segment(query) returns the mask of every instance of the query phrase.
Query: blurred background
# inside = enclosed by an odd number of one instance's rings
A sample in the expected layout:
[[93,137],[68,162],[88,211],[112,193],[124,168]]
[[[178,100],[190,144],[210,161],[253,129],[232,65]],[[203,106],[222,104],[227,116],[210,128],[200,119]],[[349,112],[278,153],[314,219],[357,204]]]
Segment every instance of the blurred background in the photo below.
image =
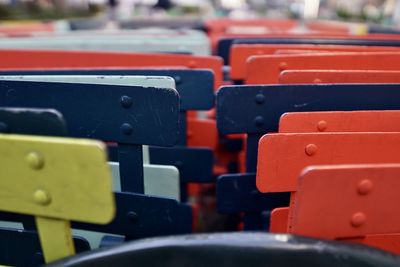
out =
[[180,17],[199,18],[203,19],[219,17],[242,18],[255,18],[259,17],[278,18],[323,19],[373,23],[387,25],[395,25],[400,24],[400,1],[396,0],[278,0],[0,0],[0,19],[4,24],[4,21],[25,20],[52,20],[90,18],[94,18],[100,21],[125,21],[135,18],[151,18]]

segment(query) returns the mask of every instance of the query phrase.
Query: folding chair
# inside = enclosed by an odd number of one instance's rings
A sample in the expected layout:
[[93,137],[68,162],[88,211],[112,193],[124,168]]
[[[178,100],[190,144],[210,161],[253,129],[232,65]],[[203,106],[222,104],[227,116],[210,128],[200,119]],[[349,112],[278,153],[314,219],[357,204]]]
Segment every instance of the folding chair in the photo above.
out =
[[[111,175],[107,165],[107,159],[104,146],[101,142],[78,139],[8,135],[1,135],[0,144],[2,151],[2,167],[3,177],[9,177],[9,179],[1,179],[2,198],[0,210],[5,211],[31,215],[35,217],[41,244],[46,262],[51,262],[75,253],[70,227],[70,220],[103,224],[109,223],[113,218],[115,214],[114,198],[111,189]],[[17,259],[11,264],[21,264],[24,259]]]
[[[83,136],[118,142],[119,146],[118,150],[120,167],[122,193],[116,193],[117,205],[117,214],[115,220],[109,225],[102,227],[95,227],[91,225],[77,224],[74,228],[83,229],[122,235],[129,239],[141,237],[184,232],[191,231],[191,216],[190,208],[182,204],[178,204],[175,200],[142,195],[144,187],[143,181],[142,152],[140,143],[163,145],[172,145],[177,138],[178,97],[174,89],[164,89],[152,87],[147,88],[132,86],[48,82],[6,81],[2,80],[1,90],[13,91],[0,101],[2,106],[9,106],[54,107],[62,112],[69,124],[69,134],[76,137]],[[161,116],[158,121],[153,119],[154,114]],[[136,116],[126,116],[133,111]],[[141,125],[133,130],[132,125],[137,125]],[[124,193],[126,192],[137,192],[142,194]],[[153,107],[152,112],[148,107]],[[91,97],[96,94],[96,98]]]
[[257,163],[258,142],[263,134],[277,132],[280,116],[286,112],[348,110],[398,110],[399,107],[393,97],[399,93],[396,85],[278,85],[274,86],[236,86],[224,87],[217,93],[217,125],[221,134],[228,134],[247,133],[246,174],[239,174],[225,175],[218,178],[217,183],[217,202],[219,212],[231,214],[246,212],[254,215],[251,223],[245,223],[245,229],[265,229],[269,227],[263,223],[264,219],[260,219],[260,212],[273,209],[276,205],[284,203],[288,204],[288,195],[283,196],[267,195],[260,194],[256,187],[255,175]]

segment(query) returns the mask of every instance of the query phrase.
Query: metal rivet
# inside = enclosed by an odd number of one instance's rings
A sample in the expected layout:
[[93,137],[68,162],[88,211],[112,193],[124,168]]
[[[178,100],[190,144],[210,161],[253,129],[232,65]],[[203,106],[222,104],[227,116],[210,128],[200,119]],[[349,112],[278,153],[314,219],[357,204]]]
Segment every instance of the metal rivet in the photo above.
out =
[[263,104],[265,101],[265,96],[262,94],[260,93],[255,96],[255,100],[257,104]]
[[357,212],[353,214],[351,220],[351,225],[354,227],[359,227],[365,223],[366,221],[366,215],[364,213],[360,212]]
[[371,192],[373,187],[373,183],[368,179],[363,179],[358,185],[357,190],[360,195],[366,195]]
[[188,67],[191,68],[193,68],[197,67],[197,62],[193,60],[190,60],[188,63]]
[[51,203],[51,198],[49,194],[44,190],[40,189],[39,189],[34,192],[33,197],[35,203],[40,205],[45,206]]
[[133,131],[133,128],[131,124],[127,123],[123,123],[121,126],[121,130],[123,134],[124,133],[126,135],[131,135]]
[[322,82],[321,79],[317,78],[312,81],[315,83],[321,83]]
[[327,122],[323,120],[322,120],[318,122],[317,127],[318,131],[322,132],[326,130],[327,128]]
[[262,50],[258,50],[257,49],[256,54],[261,55],[265,54],[264,53],[264,51]]
[[31,152],[27,154],[26,159],[27,162],[29,166],[33,169],[38,170],[42,168],[43,168],[44,164],[44,159],[42,155],[36,152]]
[[255,190],[251,191],[251,197],[254,198],[258,198],[260,196],[260,192],[258,190]]
[[187,131],[187,138],[191,138],[195,135],[194,134],[192,131],[188,130]]
[[318,148],[315,144],[308,144],[305,149],[305,153],[309,156],[312,156],[317,152]]
[[172,78],[174,78],[176,85],[177,85],[181,84],[182,80],[183,79],[179,76],[175,76]]
[[132,106],[133,102],[131,97],[127,96],[122,96],[120,100],[120,102],[122,106],[122,107],[126,108],[130,108]]
[[175,161],[174,165],[178,168],[178,169],[183,167],[183,162],[179,160]]
[[264,123],[264,118],[262,116],[258,116],[256,117],[255,117],[254,121],[255,125],[259,127],[263,125]]
[[135,222],[137,221],[139,217],[137,213],[132,211],[131,211],[127,213],[127,217],[131,222]]
[[6,123],[2,122],[0,122],[0,133],[7,133],[9,131],[8,126]]
[[281,62],[279,65],[279,69],[282,70],[286,70],[288,66],[286,62]]

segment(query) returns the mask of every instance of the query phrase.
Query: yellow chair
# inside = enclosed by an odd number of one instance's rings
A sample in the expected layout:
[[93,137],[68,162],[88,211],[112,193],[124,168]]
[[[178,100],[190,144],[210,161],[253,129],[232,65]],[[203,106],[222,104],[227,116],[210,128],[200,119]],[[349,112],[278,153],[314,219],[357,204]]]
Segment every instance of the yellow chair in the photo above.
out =
[[112,192],[112,183],[111,174],[107,164],[107,158],[104,145],[100,142],[91,140],[15,135],[0,135],[0,210],[5,211],[31,215],[35,216],[40,240],[46,263],[50,262],[75,254],[72,239],[70,221],[76,221],[101,224],[107,224],[112,220],[115,214],[114,196]]

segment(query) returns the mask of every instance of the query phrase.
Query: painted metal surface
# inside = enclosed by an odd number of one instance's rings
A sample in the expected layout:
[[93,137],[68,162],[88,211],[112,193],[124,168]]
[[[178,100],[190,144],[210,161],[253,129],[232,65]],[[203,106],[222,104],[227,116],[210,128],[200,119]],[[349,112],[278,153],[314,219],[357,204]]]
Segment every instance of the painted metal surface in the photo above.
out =
[[305,70],[321,69],[324,70],[332,70],[336,69],[341,70],[399,70],[400,66],[397,59],[400,58],[400,53],[394,52],[388,52],[352,53],[343,53],[337,54],[333,53],[315,54],[289,55],[257,56],[250,57],[247,64],[246,84],[275,84],[279,83],[279,76],[281,71],[298,69]]
[[280,73],[279,80],[279,84],[298,84],[327,83],[396,83],[400,83],[400,71],[396,71],[362,70],[364,71],[356,70],[288,70]]
[[117,51],[151,53],[151,52],[166,53],[186,53],[196,55],[210,55],[211,50],[210,43],[204,32],[189,30],[173,30],[153,28],[149,29],[116,31],[77,31],[47,34],[43,33],[39,34],[32,34],[26,37],[12,38],[3,38],[0,44],[0,48],[5,49],[9,48],[16,49],[69,50],[94,51]]
[[120,171],[123,183],[123,189],[133,192],[143,192],[142,155],[140,144],[166,145],[172,145],[177,141],[178,125],[178,96],[176,90],[169,88],[165,88],[113,85],[83,84],[48,82],[9,81],[1,80],[0,88],[3,92],[0,101],[1,106],[55,108],[63,114],[68,124],[69,134],[74,137],[87,137],[116,142],[120,144],[118,149],[119,153]]
[[285,133],[328,132],[400,132],[400,127],[399,123],[400,117],[400,111],[334,111],[330,112],[297,112],[283,114],[279,122],[279,133]]
[[0,55],[3,59],[0,63],[0,69],[5,70],[30,70],[73,69],[86,68],[90,69],[97,68],[125,68],[162,67],[183,67],[191,69],[207,69],[212,70],[215,76],[214,83],[214,88],[217,89],[222,83],[222,61],[219,57],[209,56],[202,56],[163,54],[120,53],[114,52],[89,52],[67,51],[51,51],[29,50],[20,50],[4,49],[0,51]]
[[[220,132],[224,134],[237,133],[247,133],[247,173],[256,173],[258,142],[263,134],[278,131],[279,120],[282,114],[289,112],[348,110],[399,110],[400,106],[395,99],[400,98],[400,93],[396,85],[277,85],[272,86],[236,86],[224,87],[217,93],[217,125]],[[219,179],[216,187],[222,189],[217,191],[217,202],[224,203],[224,207],[234,207],[236,198],[231,192],[234,187],[235,193],[244,196],[251,196],[251,192],[255,190],[256,186],[244,187],[235,187],[235,185],[248,182],[239,175],[231,175],[230,178]],[[252,205],[257,206],[258,201],[248,202],[253,199],[249,197],[242,202],[251,204],[247,207],[243,207],[243,213],[247,210],[254,212]],[[275,207],[287,206],[278,202]],[[274,208],[273,203],[269,203],[269,207]],[[288,196],[285,203],[289,203]],[[229,190],[221,190],[227,187]]]
[[302,53],[313,52],[378,52],[399,51],[399,47],[386,47],[372,46],[338,45],[300,44],[238,44],[232,46],[230,54],[230,62],[231,70],[230,75],[233,80],[244,80],[247,73],[247,67],[246,62],[251,56],[268,55],[274,55],[279,51],[286,50],[297,51],[297,53],[304,52]]
[[400,106],[396,100],[400,95],[400,91],[398,86],[394,84],[378,85],[369,84],[363,85],[324,85],[317,84],[313,85],[297,85],[231,86],[222,87],[217,96],[217,127],[222,134],[238,133],[259,134],[263,134],[278,131],[279,120],[282,114],[289,112],[320,111],[329,111],[340,110],[344,111],[361,110],[399,110]]
[[229,62],[230,49],[232,45],[237,44],[295,44],[299,45],[301,44],[332,45],[345,45],[378,46],[388,46],[395,47],[400,46],[400,41],[398,35],[367,35],[363,36],[336,34],[327,34],[325,35],[318,33],[317,34],[299,35],[271,35],[264,37],[259,37],[255,36],[247,38],[226,38],[219,41],[216,54],[224,59],[224,63],[228,64]]
[[399,162],[399,150],[397,147],[400,137],[400,133],[292,133],[282,133],[277,134],[267,134],[261,138],[258,151],[257,180],[257,188],[262,192],[292,192],[296,191],[297,183],[297,178],[302,169],[311,165],[340,164],[394,163]]
[[40,109],[18,108],[0,108],[0,133],[6,134],[9,133],[33,135],[50,136],[57,136],[62,137],[67,135],[67,127],[64,119],[61,113],[53,109]]
[[[356,238],[368,235],[400,233],[397,213],[392,211],[398,197],[398,189],[400,165],[396,164],[387,164],[385,165],[362,165],[324,166],[312,167],[304,171],[298,181],[299,181],[289,229],[290,232],[299,234],[327,239]],[[397,247],[396,243],[391,243],[392,248]]]
[[2,196],[3,200],[0,209],[4,211],[33,215],[36,220],[40,241],[46,262],[50,262],[74,254],[75,250],[72,241],[70,225],[70,220],[82,221],[87,222],[105,224],[111,221],[115,213],[114,197],[112,193],[111,174],[106,163],[105,147],[101,142],[85,140],[49,137],[41,137],[14,135],[2,135],[0,139],[0,145],[3,151],[2,166],[3,176],[9,176],[13,179],[3,179],[1,187],[3,191]]
[[[54,75],[77,75],[108,76],[145,76],[149,79],[149,76],[158,76],[171,77],[175,81],[175,85],[180,97],[180,110],[208,110],[214,107],[215,98],[213,88],[214,79],[213,74],[210,70],[202,69],[167,68],[155,68],[145,67],[147,68],[126,69],[122,68],[110,69],[105,68],[101,69],[88,69],[66,70],[52,70],[8,71],[0,71],[0,75],[43,75],[47,76]],[[171,85],[171,82],[165,79],[157,84],[163,87]],[[145,84],[146,82],[144,78],[141,84]],[[140,82],[134,84],[140,85]],[[125,77],[122,78],[126,81]],[[138,80],[141,78],[135,78]]]

